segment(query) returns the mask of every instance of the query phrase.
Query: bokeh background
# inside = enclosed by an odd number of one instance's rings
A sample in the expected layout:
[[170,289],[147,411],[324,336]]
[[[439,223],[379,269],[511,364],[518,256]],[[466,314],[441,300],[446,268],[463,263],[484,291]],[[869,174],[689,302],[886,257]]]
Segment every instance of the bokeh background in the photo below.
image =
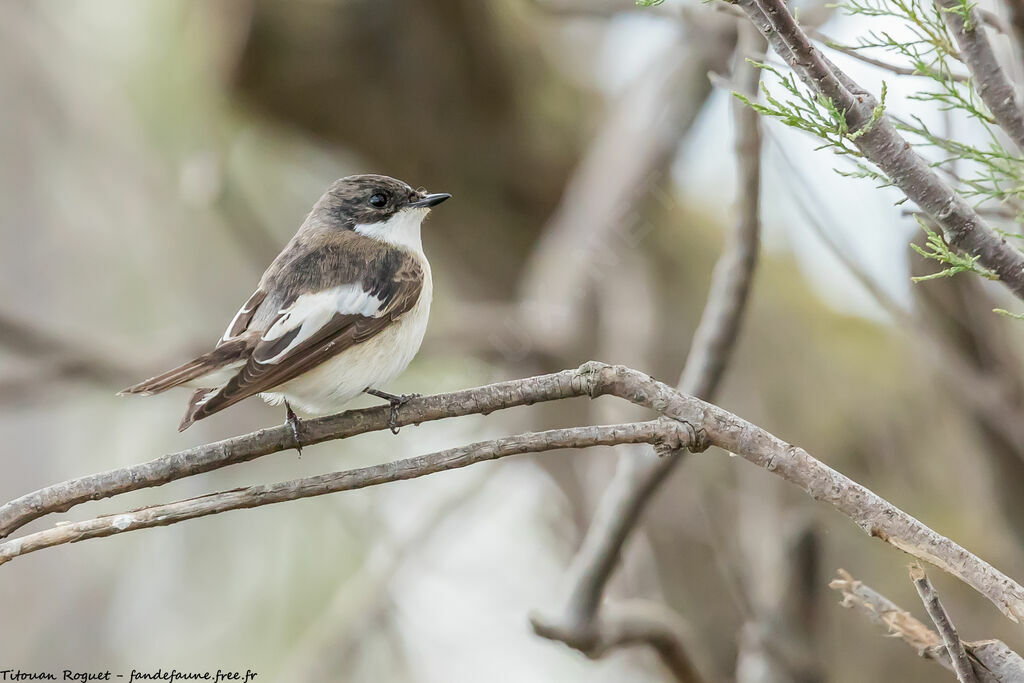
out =
[[[43,486],[281,422],[281,413],[253,399],[177,434],[187,392],[118,400],[113,392],[210,346],[328,183],[349,173],[380,172],[453,196],[423,228],[436,285],[433,315],[423,351],[392,390],[434,393],[603,360],[635,367],[674,384],[681,370],[732,212],[734,188],[729,86],[709,81],[708,71],[729,74],[736,20],[695,1],[642,9],[610,0],[266,0],[8,0],[0,3],[0,500]],[[373,489],[243,511],[28,555],[0,568],[0,670],[253,669],[266,681],[667,681],[652,654],[637,648],[595,661],[532,634],[526,615],[564,598],[564,574],[619,457],[652,457],[645,449],[598,449],[513,459]],[[912,285],[914,224],[894,202],[899,195],[831,173],[842,161],[814,151],[815,141],[768,123],[764,149],[764,250],[742,336],[717,402],[819,457],[1016,577],[1024,577],[1024,455],[962,397],[958,378],[922,341],[924,333],[959,348],[968,368],[1020,415],[1019,324],[987,314],[1003,295],[968,278]],[[840,566],[924,617],[906,573],[908,558],[745,462],[714,451],[690,458],[661,492],[629,546],[608,595],[665,601],[687,621],[692,654],[712,680],[730,680],[750,628],[797,628],[810,681],[931,681],[947,675],[839,604],[826,583]],[[68,520],[238,486],[387,461],[515,431],[630,418],[617,403],[577,401],[431,424],[293,451],[71,511]],[[1024,637],[986,601],[936,571],[933,578],[966,639],[1002,638],[1020,650]],[[927,333],[906,329],[837,260],[815,231],[825,229],[889,299],[927,322]],[[866,24],[819,9],[824,31],[843,40]],[[774,602],[795,575],[808,608],[793,616]],[[904,97],[910,90],[889,76],[890,106],[942,121]],[[836,62],[875,89],[884,75],[838,54]],[[951,134],[974,134],[947,121]]]

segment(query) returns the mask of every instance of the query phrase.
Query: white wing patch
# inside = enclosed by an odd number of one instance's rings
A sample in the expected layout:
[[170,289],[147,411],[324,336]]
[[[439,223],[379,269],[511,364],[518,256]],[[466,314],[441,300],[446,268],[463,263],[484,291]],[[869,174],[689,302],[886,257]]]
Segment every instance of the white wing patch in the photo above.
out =
[[295,347],[311,337],[327,324],[337,314],[376,317],[382,312],[382,301],[377,297],[368,293],[358,284],[346,284],[320,292],[301,295],[288,307],[271,327],[262,336],[262,341],[272,342],[299,328],[299,331],[286,347],[276,355],[261,362],[265,364],[276,363],[289,354]]

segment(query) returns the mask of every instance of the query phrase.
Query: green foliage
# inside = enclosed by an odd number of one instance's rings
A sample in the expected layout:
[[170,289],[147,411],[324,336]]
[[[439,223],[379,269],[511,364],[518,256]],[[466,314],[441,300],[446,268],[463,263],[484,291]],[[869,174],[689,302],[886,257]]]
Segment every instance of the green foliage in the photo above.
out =
[[661,5],[666,0],[635,0],[636,6],[641,7],[651,7]]
[[935,3],[927,0],[848,0],[835,6],[850,14],[871,17],[890,17],[898,19],[908,31],[911,37],[907,39],[896,39],[891,32],[869,31],[866,37],[859,38],[857,48],[881,48],[901,54],[914,64],[919,61],[925,66],[934,66],[942,62],[945,56],[959,54],[942,18],[942,11]]
[[925,248],[911,242],[910,247],[925,258],[936,261],[946,266],[943,270],[924,276],[911,278],[915,283],[924,281],[953,276],[965,272],[971,272],[990,279],[997,279],[995,275],[976,266],[976,261],[980,257],[960,254],[950,249],[941,234],[931,229],[926,222],[917,216],[917,221],[926,234],[927,238]]
[[994,313],[1018,320],[1024,320],[1024,314],[1013,313],[1004,309],[998,308],[992,310]]
[[967,2],[967,0],[959,0],[957,8],[943,8],[943,11],[960,16],[963,22],[965,30],[970,31],[975,29],[971,16],[971,12],[976,4]]
[[967,0],[959,0],[957,7],[945,11],[930,0],[849,0],[839,6],[848,13],[872,17],[897,18],[908,31],[909,38],[895,38],[891,32],[870,32],[851,49],[883,49],[895,55],[911,66],[924,85],[910,98],[927,104],[955,120],[972,123],[982,131],[986,140],[983,144],[969,144],[953,138],[948,132],[937,133],[917,115],[908,120],[896,120],[896,124],[924,154],[938,159],[931,165],[945,172],[954,182],[959,193],[976,201],[979,207],[991,201],[1012,207],[1020,217],[1024,212],[1024,162],[1004,147],[998,135],[996,123],[969,81],[956,80],[952,75],[966,72],[953,39],[943,19],[943,12],[953,12],[962,17],[968,30],[972,30],[971,13],[975,5]]
[[[1024,224],[1024,158],[1003,146],[1005,137],[975,90],[945,19],[951,12],[962,18],[967,31],[978,29],[971,18],[974,4],[971,0],[958,0],[955,6],[946,10],[932,0],[845,0],[837,6],[849,14],[884,20],[884,28],[868,31],[851,45],[827,44],[845,51],[886,51],[890,56],[882,61],[910,69],[919,86],[909,97],[931,112],[942,112],[947,125],[941,132],[925,121],[935,117],[923,114],[904,119],[891,117],[895,125],[957,192],[990,216],[996,230],[1005,236],[1022,240],[1020,224]],[[822,148],[829,148],[852,162],[852,170],[836,170],[845,177],[870,179],[880,186],[892,185],[892,181],[866,161],[853,144],[863,131],[850,132],[843,112],[838,111],[832,102],[803,89],[792,73],[783,73],[765,65],[758,65],[776,75],[787,95],[776,98],[764,84],[762,102],[753,102],[737,95],[760,113],[823,140]],[[921,223],[928,239],[924,247],[912,246],[921,255],[944,265],[942,271],[914,280],[920,281],[970,272],[993,279],[993,275],[975,265],[978,258],[953,251],[939,233]],[[871,125],[884,115],[885,89],[883,84],[881,103],[874,113]],[[971,134],[951,134],[953,124],[959,132],[970,130]]]
[[871,120],[857,131],[850,132],[844,111],[840,110],[830,98],[813,94],[799,84],[792,73],[784,74],[770,65],[748,60],[757,67],[775,75],[789,96],[783,99],[775,97],[767,85],[762,82],[761,88],[766,105],[756,102],[736,91],[733,95],[759,113],[779,120],[786,125],[807,132],[820,138],[826,143],[817,149],[831,148],[837,154],[858,158],[864,157],[852,143],[878,121],[883,114],[886,93],[884,85],[880,103],[873,112]]

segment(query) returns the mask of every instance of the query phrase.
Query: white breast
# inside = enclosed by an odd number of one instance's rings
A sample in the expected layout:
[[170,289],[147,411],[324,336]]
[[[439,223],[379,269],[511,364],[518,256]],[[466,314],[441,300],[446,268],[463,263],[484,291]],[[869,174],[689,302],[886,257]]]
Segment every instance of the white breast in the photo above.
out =
[[337,411],[367,388],[388,390],[388,385],[404,371],[418,351],[426,331],[432,297],[432,278],[429,265],[421,251],[418,255],[424,272],[423,286],[416,304],[392,324],[367,341],[354,345],[333,358],[279,387],[277,391],[262,394],[264,399],[275,405],[286,399],[292,407],[308,414],[328,414]]

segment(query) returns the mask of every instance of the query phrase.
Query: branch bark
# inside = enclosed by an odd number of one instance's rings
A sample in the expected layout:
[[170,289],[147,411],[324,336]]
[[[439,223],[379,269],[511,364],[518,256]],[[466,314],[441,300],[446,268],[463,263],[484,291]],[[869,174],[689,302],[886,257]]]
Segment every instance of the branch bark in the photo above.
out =
[[[868,534],[948,572],[981,593],[1016,623],[1024,616],[1024,587],[992,566],[867,489],[796,447],[723,409],[682,393],[636,370],[589,361],[578,369],[409,401],[398,416],[402,424],[450,416],[438,413],[444,405],[457,414],[484,413],[506,407],[575,396],[617,396],[681,423],[687,437],[683,442],[696,451],[712,444],[737,455],[801,488],[815,499],[829,503]],[[309,495],[415,477],[495,457],[500,440],[378,466],[269,486],[252,487],[170,504],[141,510],[120,519],[115,515],[57,527],[0,543],[0,556],[8,560],[29,550],[50,546],[67,531],[70,541],[181,521],[179,513],[189,511],[189,518],[242,507],[279,502],[297,490]],[[65,496],[30,494],[9,505],[8,519],[33,518],[86,501],[153,484],[142,481],[130,487],[127,482],[156,463],[178,478],[194,472],[192,464],[178,454],[143,465],[124,468],[57,487]],[[253,453],[278,451],[296,445],[284,426],[196,449],[195,456],[208,470],[230,464],[231,444],[245,444],[250,460]],[[386,407],[353,412],[314,421],[311,443],[326,440],[325,431],[356,433],[384,429],[387,425]],[[523,435],[508,442],[516,452],[527,452],[537,435]],[[580,437],[578,433],[563,432],[564,443]],[[551,443],[552,435],[541,437],[540,443]]]
[[938,630],[955,673],[960,683],[978,683],[978,679],[955,627],[940,600],[937,592],[924,571],[918,564],[914,563],[910,568],[910,577],[924,605],[927,612]]
[[[940,8],[944,19],[959,47],[961,57],[973,76],[975,89],[1000,126],[1014,142],[1019,150],[1024,150],[1024,113],[1017,101],[1014,87],[999,64],[992,46],[984,32],[984,19],[977,7],[955,0],[935,0],[935,4]],[[962,13],[967,10],[966,17]]]

